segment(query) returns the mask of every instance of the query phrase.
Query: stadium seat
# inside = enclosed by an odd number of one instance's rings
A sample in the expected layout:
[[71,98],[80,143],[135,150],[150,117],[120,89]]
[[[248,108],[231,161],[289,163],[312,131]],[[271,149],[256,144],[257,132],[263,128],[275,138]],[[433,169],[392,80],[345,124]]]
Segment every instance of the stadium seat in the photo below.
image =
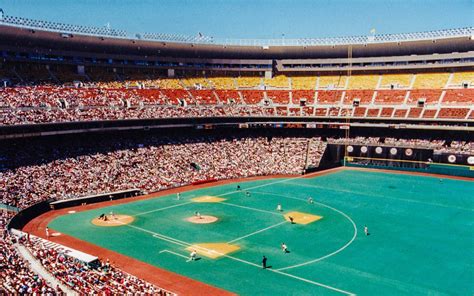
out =
[[425,73],[427,74],[421,73],[423,74],[416,74],[415,81],[413,87],[413,89],[441,89],[445,87],[447,82],[450,75],[449,73]]
[[357,90],[355,89],[364,90],[371,90],[375,89],[379,80],[379,75],[353,75],[349,77],[349,80],[348,89],[350,89]]

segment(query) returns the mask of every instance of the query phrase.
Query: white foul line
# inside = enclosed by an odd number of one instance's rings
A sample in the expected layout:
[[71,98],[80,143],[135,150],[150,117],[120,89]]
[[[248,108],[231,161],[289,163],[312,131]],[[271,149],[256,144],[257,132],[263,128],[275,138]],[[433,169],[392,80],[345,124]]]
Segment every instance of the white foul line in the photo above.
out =
[[170,253],[180,257],[182,257],[186,259],[190,258],[186,256],[169,250],[167,250],[166,249],[159,252],[160,253]]
[[[330,286],[303,278],[293,275],[289,274],[279,270],[267,269],[269,271],[305,282],[347,295],[354,295],[356,294],[343,290]],[[153,237],[181,246],[192,246],[192,244],[161,234],[136,226],[129,224],[123,224],[129,227],[149,233],[153,235]],[[262,268],[260,265],[241,259],[221,253],[213,250],[218,254],[229,259],[250,265],[255,267]],[[210,249],[195,246],[198,250],[198,248],[210,251]]]
[[226,243],[232,243],[237,241],[254,235],[265,231],[283,224],[285,223],[289,223],[286,220],[281,222],[263,229],[256,231],[241,237],[235,239],[228,242]]

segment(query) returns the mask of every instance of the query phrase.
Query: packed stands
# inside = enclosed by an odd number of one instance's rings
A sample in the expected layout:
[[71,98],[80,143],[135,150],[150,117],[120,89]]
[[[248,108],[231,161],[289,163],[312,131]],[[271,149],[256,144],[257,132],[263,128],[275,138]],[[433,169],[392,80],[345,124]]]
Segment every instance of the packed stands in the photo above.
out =
[[8,221],[13,217],[14,213],[2,210],[0,218],[0,226],[2,230],[2,235],[0,245],[1,268],[0,269],[0,294],[5,295],[59,295],[63,292],[58,288],[54,289],[48,282],[31,270],[29,263],[21,257],[16,247],[18,239],[5,230]]
[[23,243],[48,271],[62,282],[73,290],[83,295],[88,294],[110,295],[137,294],[155,295],[172,296],[176,294],[163,290],[134,276],[127,274],[113,266],[108,260],[99,263],[99,267],[92,268],[86,264],[65,255],[51,247],[47,247],[47,241],[34,237],[29,240],[25,239]]

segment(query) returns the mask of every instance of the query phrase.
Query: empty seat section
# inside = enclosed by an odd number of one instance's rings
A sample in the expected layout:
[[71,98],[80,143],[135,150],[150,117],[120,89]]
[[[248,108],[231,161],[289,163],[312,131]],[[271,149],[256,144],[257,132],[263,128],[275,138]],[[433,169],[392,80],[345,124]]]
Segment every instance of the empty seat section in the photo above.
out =
[[273,101],[273,103],[278,104],[288,104],[290,100],[289,92],[288,91],[270,90],[266,90],[267,98]]
[[283,75],[278,75],[270,79],[264,79],[264,83],[265,85],[270,87],[285,88],[289,88],[289,81],[287,76]]
[[379,75],[354,75],[349,77],[349,80],[348,89],[371,90],[375,89],[377,85],[379,79]]
[[247,104],[256,104],[260,103],[263,99],[264,92],[259,90],[242,90],[241,93],[243,97],[244,102]]
[[383,74],[381,82],[379,88],[389,88],[387,89],[396,88],[408,88],[410,85],[413,75],[411,74]]
[[449,82],[450,86],[454,86],[459,87],[463,86],[463,84],[467,83],[468,85],[468,87],[474,87],[474,72],[455,72],[450,83]]
[[314,90],[316,86],[316,77],[312,76],[296,76],[291,78],[291,85],[293,90]]
[[417,74],[415,78],[415,82],[413,86],[413,89],[440,89],[444,88],[446,84],[450,74],[448,73],[420,73],[422,74]]
[[226,89],[231,90],[236,89],[234,78],[228,77],[211,77],[213,78],[208,78],[211,87],[217,89]]
[[375,99],[375,103],[378,104],[401,104],[404,102],[405,98],[407,92],[404,90],[379,90]]
[[361,104],[365,105],[366,104],[370,104],[372,100],[374,94],[374,90],[347,90],[345,93],[344,100],[344,104],[353,104],[354,100],[358,99],[360,103]]
[[330,90],[329,91],[319,90],[317,94],[317,100],[318,104],[332,104],[341,103],[342,91]]
[[236,80],[239,88],[255,88],[260,86],[261,84],[261,78],[259,77],[238,77]]
[[319,79],[318,89],[340,89],[345,87],[347,78],[346,76],[320,76]]
[[442,91],[441,90],[433,89],[422,89],[424,90],[418,89],[420,90],[414,90],[410,91],[409,98],[408,96],[407,104],[416,104],[420,100],[424,100],[426,105],[427,104],[437,104],[439,101]]
[[293,90],[292,93],[292,100],[293,104],[300,104],[302,100],[306,102],[307,106],[309,103],[310,105],[314,104],[315,91],[313,90]]
[[474,103],[474,89],[454,89],[450,90],[446,90],[445,96],[444,97],[442,101],[443,104],[466,104],[473,105]]

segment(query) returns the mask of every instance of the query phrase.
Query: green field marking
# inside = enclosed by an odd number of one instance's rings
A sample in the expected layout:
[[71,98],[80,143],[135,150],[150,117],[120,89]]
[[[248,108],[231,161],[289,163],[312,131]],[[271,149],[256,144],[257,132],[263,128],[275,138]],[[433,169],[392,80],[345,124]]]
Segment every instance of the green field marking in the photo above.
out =
[[[474,207],[472,196],[474,182],[422,176],[351,170],[346,170],[310,178],[294,178],[259,180],[240,182],[183,192],[181,201],[177,201],[175,194],[61,216],[48,225],[53,229],[161,268],[243,295],[339,295],[343,294],[374,295],[401,295],[454,294],[469,295],[474,292],[472,239],[474,235],[472,224]],[[240,250],[218,258],[187,262],[189,246],[204,242],[212,243],[227,242],[239,245]],[[91,224],[92,218],[112,210],[117,214],[133,215],[136,219],[133,223],[112,229]],[[321,216],[325,218],[306,225],[290,224],[282,215],[292,211]],[[215,223],[198,225],[184,221],[197,211],[204,215],[211,214],[219,218]],[[218,203],[194,203],[189,199],[206,195],[219,197],[226,196],[227,201]],[[267,270],[261,268],[261,255],[266,255],[272,268]],[[284,241],[292,252],[284,254],[279,247]],[[372,235],[367,236],[360,230],[367,224]],[[284,212],[280,213],[275,210],[278,203],[282,204]],[[307,202],[308,196],[314,197],[314,205]],[[237,183],[242,187],[242,191],[235,191]],[[250,191],[252,195],[246,196],[245,191]]]

